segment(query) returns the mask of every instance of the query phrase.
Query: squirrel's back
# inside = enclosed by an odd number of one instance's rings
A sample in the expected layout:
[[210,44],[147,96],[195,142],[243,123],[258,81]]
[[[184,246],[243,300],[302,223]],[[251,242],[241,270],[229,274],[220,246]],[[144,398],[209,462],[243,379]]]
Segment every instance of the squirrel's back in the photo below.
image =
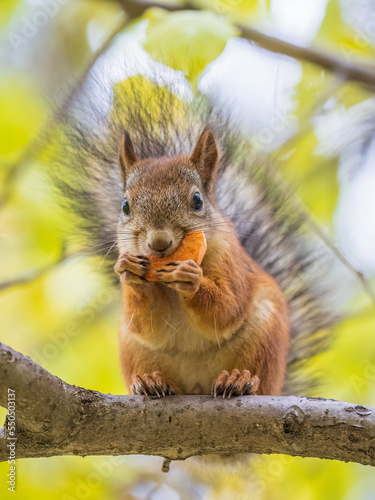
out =
[[329,303],[329,287],[322,282],[327,268],[327,257],[294,209],[293,203],[283,191],[274,177],[254,153],[247,138],[237,131],[230,116],[223,116],[211,101],[200,93],[183,99],[171,88],[158,86],[140,75],[115,85],[113,104],[110,114],[99,110],[100,106],[93,106],[87,113],[88,98],[82,105],[78,98],[63,125],[59,140],[61,154],[55,159],[59,164],[53,171],[54,182],[61,188],[63,199],[75,214],[84,249],[90,253],[104,255],[111,269],[117,257],[116,232],[123,194],[123,189],[118,166],[118,146],[123,127],[130,133],[138,159],[190,154],[199,136],[205,127],[210,127],[215,133],[221,152],[221,157],[216,186],[216,198],[220,208],[233,222],[240,242],[250,256],[274,277],[287,298],[291,327],[291,342],[287,375],[284,392],[290,392],[292,383],[294,391],[306,391],[306,384],[298,374],[300,365],[324,347],[327,336],[323,333],[336,322]]

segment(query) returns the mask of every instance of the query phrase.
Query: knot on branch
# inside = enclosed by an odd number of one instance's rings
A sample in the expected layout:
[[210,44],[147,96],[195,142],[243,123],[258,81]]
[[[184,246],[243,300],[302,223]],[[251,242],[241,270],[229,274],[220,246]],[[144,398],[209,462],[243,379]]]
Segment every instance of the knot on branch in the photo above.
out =
[[305,420],[305,415],[303,411],[299,406],[293,405],[288,410],[284,417],[283,429],[285,434],[289,434],[295,431],[296,426],[300,427],[299,426]]
[[1,344],[1,347],[0,354],[2,357],[4,362],[8,363],[12,363],[16,361],[16,358],[11,351],[5,348],[3,348],[4,344]]

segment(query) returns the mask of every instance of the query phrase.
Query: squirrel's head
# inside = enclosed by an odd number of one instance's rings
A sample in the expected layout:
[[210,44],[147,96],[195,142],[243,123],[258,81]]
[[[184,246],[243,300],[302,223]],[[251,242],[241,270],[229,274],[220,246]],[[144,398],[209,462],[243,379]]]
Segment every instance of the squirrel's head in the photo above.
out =
[[124,188],[124,194],[118,231],[118,246],[120,253],[149,254],[159,256],[172,254],[188,232],[207,228],[215,209],[214,190],[215,176],[218,166],[219,154],[213,132],[206,128],[199,138],[190,156],[181,156],[143,159],[139,160],[136,155],[129,134],[124,130],[120,150],[119,165]]

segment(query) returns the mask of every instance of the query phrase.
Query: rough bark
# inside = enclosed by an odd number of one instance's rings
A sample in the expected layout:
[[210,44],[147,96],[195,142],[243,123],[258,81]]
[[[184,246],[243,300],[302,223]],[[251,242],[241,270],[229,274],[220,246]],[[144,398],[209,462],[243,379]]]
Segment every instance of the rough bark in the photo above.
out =
[[[136,454],[159,455],[172,460],[184,459],[191,456],[206,454],[256,453],[261,454],[281,453],[296,456],[334,459],[375,466],[375,409],[333,400],[299,397],[246,396],[225,400],[208,396],[175,396],[157,400],[139,396],[121,396],[105,394],[66,384],[23,355],[0,343],[0,406],[8,407],[8,388],[15,390],[16,458],[68,455],[115,455]],[[0,432],[0,461],[9,460],[9,418]]]

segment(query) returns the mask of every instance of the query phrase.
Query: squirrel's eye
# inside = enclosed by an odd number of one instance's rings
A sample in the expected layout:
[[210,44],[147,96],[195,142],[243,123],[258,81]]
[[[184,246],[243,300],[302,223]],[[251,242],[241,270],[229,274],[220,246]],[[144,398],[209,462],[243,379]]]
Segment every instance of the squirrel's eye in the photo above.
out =
[[122,210],[125,215],[130,215],[130,209],[129,204],[126,198],[122,203]]
[[197,191],[193,196],[191,205],[193,209],[194,210],[198,211],[202,209],[203,205],[203,200],[199,193]]

